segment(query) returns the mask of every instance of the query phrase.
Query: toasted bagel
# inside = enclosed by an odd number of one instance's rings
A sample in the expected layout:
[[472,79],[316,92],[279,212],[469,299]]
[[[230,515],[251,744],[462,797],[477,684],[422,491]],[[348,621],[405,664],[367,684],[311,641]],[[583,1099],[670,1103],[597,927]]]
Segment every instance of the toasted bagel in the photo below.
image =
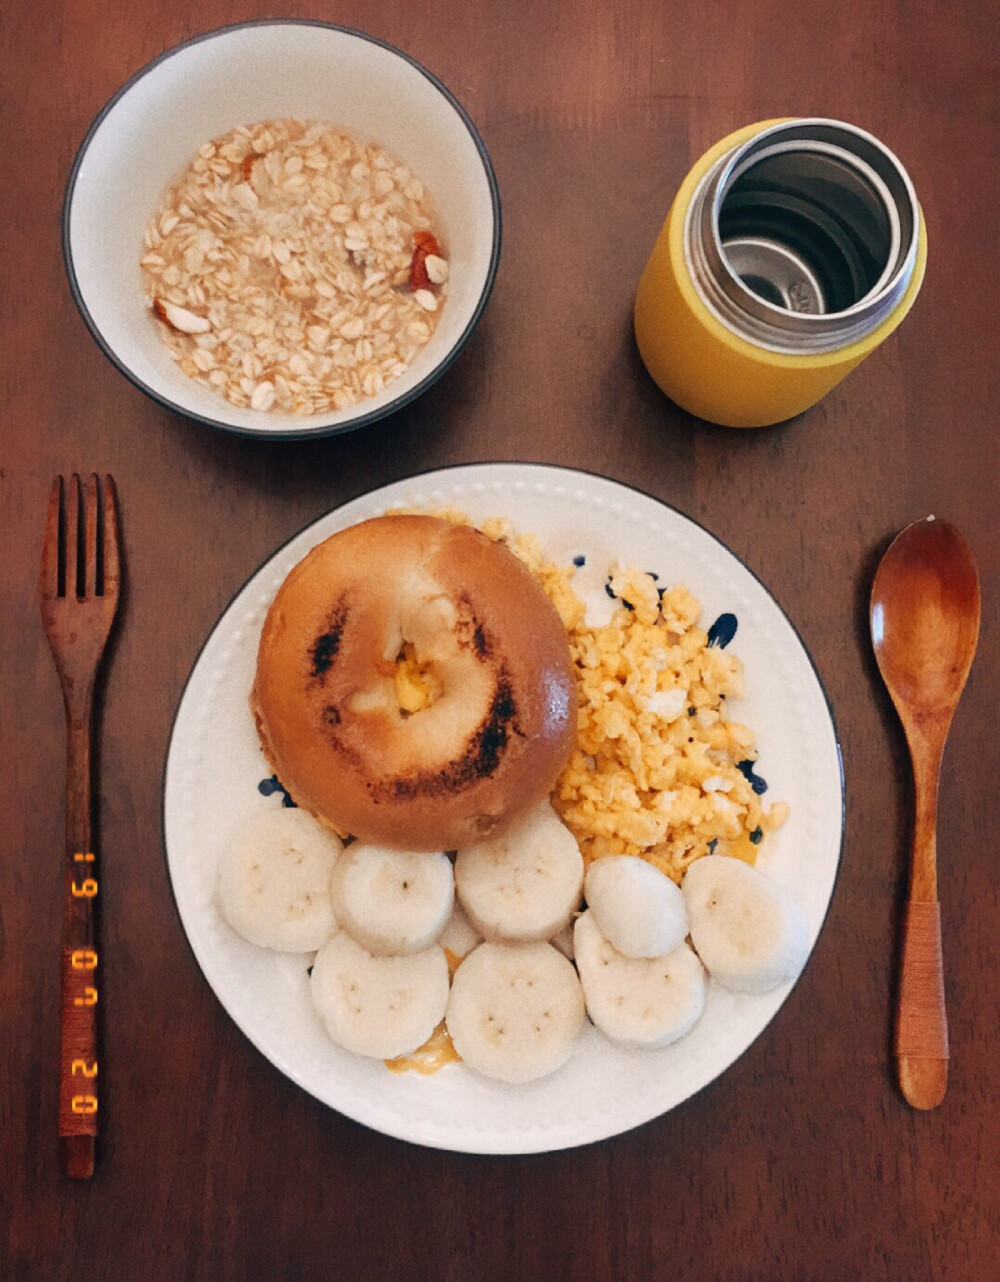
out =
[[[527,568],[506,548],[470,527],[427,516],[396,515],[376,518],[345,529],[318,545],[291,571],[275,597],[263,626],[251,702],[265,756],[296,802],[342,833],[373,842],[412,849],[451,850],[502,830],[515,817],[547,796],[569,755],[575,731],[576,701],[566,633],[556,610]],[[399,697],[401,664],[406,666],[405,699]]]

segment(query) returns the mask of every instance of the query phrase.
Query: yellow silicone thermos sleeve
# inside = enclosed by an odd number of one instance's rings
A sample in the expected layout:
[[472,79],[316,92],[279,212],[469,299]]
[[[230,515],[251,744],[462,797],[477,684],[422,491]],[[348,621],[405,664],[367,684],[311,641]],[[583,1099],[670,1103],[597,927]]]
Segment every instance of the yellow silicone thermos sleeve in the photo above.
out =
[[735,334],[711,312],[694,285],[684,255],[684,223],[698,182],[723,154],[781,120],[752,124],[729,135],[703,155],[685,178],[671,206],[639,282],[634,311],[635,334],[640,354],[651,376],[669,398],[696,416],[729,427],[755,427],[781,422],[811,407],[892,333],[910,310],[923,280],[927,254],[926,229],[921,211],[916,262],[909,286],[892,314],[863,339],[835,351],[815,354],[784,354],[761,348]]

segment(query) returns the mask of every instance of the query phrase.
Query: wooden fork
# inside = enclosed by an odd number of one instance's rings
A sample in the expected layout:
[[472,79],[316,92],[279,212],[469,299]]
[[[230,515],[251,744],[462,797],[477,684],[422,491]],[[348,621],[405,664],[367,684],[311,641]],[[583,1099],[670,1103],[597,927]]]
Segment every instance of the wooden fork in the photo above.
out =
[[61,1164],[65,1176],[88,1179],[93,1173],[98,1122],[97,980],[98,948],[94,909],[99,883],[97,859],[92,839],[91,746],[95,682],[118,605],[120,582],[118,517],[113,479],[91,476],[82,496],[80,478],[74,473],[67,487],[60,475],[52,484],[46,523],[39,586],[42,619],[59,675],[67,718],[66,862],[62,955],[59,1126]]

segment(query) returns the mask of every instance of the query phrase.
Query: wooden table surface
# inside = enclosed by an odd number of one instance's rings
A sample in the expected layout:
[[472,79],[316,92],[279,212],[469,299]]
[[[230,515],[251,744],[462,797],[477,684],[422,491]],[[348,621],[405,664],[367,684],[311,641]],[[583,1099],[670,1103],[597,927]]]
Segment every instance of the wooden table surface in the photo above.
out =
[[[92,118],[121,83],[154,55],[200,30],[272,12],[264,3],[73,0],[50,6],[9,0],[4,15],[3,349],[0,484],[3,523],[0,928],[0,1279],[90,1282],[113,1278],[584,1279],[1000,1279],[997,813],[998,327],[998,81],[996,8],[985,0],[813,0],[499,2],[286,4],[283,12],[353,24],[408,51],[450,85],[480,129],[497,170],[505,223],[496,292],[459,362],[415,404],[365,431],[310,443],[266,445],[212,432],[170,414],[126,383],[95,346],[70,297],[59,248],[60,206],[72,158]],[[642,487],[705,524],[765,581],[804,637],[834,706],[846,772],[847,833],[834,901],[808,970],[766,1033],[720,1078],[676,1110],[620,1137],[572,1151],[526,1157],[466,1157],[412,1146],[368,1130],[320,1104],[281,1075],[236,1029],[196,966],[171,897],[160,826],[163,761],[180,692],[205,636],[238,586],[286,537],[344,500],[426,468],[498,458],[573,465]],[[697,422],[663,398],[641,366],[629,328],[635,284],[674,189],[707,146],[744,123],[784,114],[834,116],[869,128],[905,160],[927,215],[931,259],[921,298],[898,334],[815,409],[779,428],[740,432]],[[895,1088],[889,1046],[911,792],[905,746],[867,645],[866,600],[876,563],[896,530],[931,511],[959,523],[977,555],[985,594],[981,646],[945,757],[940,814],[941,893],[952,1054],[949,1094],[935,1113],[911,1112]],[[56,675],[41,631],[35,591],[44,505],[52,475],[109,470],[120,485],[128,584],[100,717],[103,972],[102,1141],[93,1182],[65,1183],[56,1162],[64,722]]]

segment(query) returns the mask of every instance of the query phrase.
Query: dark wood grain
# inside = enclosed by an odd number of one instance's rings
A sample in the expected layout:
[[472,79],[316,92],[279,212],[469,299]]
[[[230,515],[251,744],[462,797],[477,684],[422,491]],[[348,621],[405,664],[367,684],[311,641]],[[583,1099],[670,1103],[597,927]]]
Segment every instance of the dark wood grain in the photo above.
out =
[[[3,319],[0,570],[4,821],[0,829],[0,1273],[12,1282],[122,1278],[621,1279],[999,1279],[1000,1201],[997,1004],[1000,945],[996,834],[998,471],[1000,204],[995,6],[984,0],[734,0],[721,6],[688,0],[486,4],[486,0],[285,5],[283,12],[351,23],[408,50],[452,87],[480,127],[497,169],[504,209],[504,248],[495,295],[459,362],[418,403],[364,432],[314,443],[268,445],[210,433],[157,407],[118,376],[89,337],[70,298],[59,249],[59,208],[73,154],[94,114],[146,60],[195,31],[272,11],[264,3],[80,0],[49,6],[9,0],[3,15]],[[211,992],[191,955],[171,898],[161,838],[161,769],[185,675],[221,609],[268,552],[309,520],[373,486],[442,464],[500,458],[573,464],[646,489],[707,525],[767,582],[807,643],[834,705],[848,785],[843,865],[827,922],[806,973],[767,1031],[717,1082],[676,1110],[630,1134],[576,1151],[526,1158],[470,1158],[409,1146],[359,1127],[301,1092],[245,1041]],[[930,260],[922,297],[897,335],[812,411],[785,426],[740,433],[694,421],[665,400],[642,369],[629,329],[637,277],[677,184],[705,148],[739,125],[783,114],[838,116],[874,131],[905,160],[928,221]],[[100,1063],[106,1135],[93,1181],[62,1181],[55,1153],[58,1056],[62,707],[37,615],[35,581],[48,483],[54,472],[113,470],[120,486],[127,584],[98,719],[102,882],[102,1010],[113,1033]],[[892,1018],[912,797],[905,742],[867,644],[867,597],[879,558],[898,529],[931,511],[961,527],[979,563],[984,589],[982,640],[944,761],[938,818],[939,880],[951,1054],[949,1093],[940,1109],[918,1116],[899,1095],[892,1070]]]

